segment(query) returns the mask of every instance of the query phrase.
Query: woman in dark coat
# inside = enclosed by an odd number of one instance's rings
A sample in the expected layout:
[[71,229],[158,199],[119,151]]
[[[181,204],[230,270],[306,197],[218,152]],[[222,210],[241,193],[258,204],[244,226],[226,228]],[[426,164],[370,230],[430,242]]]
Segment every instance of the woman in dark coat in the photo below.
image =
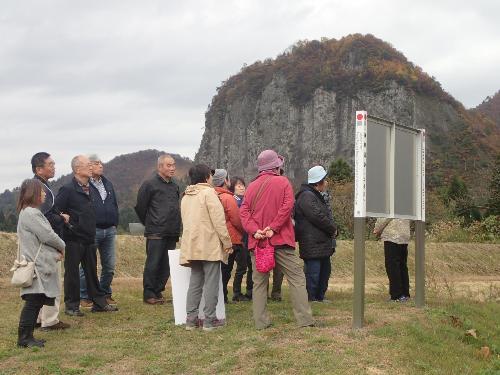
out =
[[306,286],[309,300],[323,302],[328,285],[328,281],[331,273],[331,257],[335,250],[335,238],[337,230],[332,213],[321,193],[325,191],[327,186],[326,177],[327,173],[323,167],[315,166],[308,171],[308,184],[304,184],[296,196],[295,211],[295,225],[296,237],[299,244],[300,256],[304,261],[304,270],[306,278]]

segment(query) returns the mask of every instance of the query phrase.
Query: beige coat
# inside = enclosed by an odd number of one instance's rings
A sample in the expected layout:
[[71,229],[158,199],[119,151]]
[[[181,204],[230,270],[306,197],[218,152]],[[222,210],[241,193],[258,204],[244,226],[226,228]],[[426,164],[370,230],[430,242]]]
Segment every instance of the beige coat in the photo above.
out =
[[374,230],[378,232],[379,230],[385,226],[381,234],[381,241],[387,241],[392,242],[398,244],[408,244],[410,241],[410,221],[402,219],[390,219],[378,218]]
[[185,194],[181,202],[181,214],[183,225],[183,231],[181,241],[180,265],[189,266],[191,261],[197,260],[212,261],[222,261],[227,264],[228,255],[224,250],[232,247],[232,245],[226,225],[225,215],[223,207],[214,189],[209,184],[203,183],[191,185],[186,188]]

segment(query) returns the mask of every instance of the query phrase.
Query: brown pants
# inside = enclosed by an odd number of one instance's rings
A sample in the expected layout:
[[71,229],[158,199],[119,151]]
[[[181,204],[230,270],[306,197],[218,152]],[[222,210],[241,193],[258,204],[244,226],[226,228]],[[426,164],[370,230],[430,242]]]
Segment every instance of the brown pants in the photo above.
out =
[[[276,265],[283,273],[287,279],[291,296],[294,314],[299,326],[308,326],[313,324],[312,312],[308,300],[305,278],[303,270],[303,265],[294,249],[288,248],[275,249],[275,257]],[[253,315],[255,323],[257,329],[263,329],[268,327],[271,322],[267,309],[267,293],[269,281],[269,273],[259,273],[256,268],[254,254],[252,251],[251,255],[253,270],[253,280],[254,284],[253,291]]]

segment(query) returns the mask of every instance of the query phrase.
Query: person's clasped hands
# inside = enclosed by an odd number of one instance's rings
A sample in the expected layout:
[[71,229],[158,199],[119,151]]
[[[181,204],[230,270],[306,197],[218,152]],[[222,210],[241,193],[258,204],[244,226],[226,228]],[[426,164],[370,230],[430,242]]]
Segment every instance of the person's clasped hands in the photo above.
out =
[[274,235],[274,231],[269,227],[265,227],[267,228],[256,230],[258,231],[254,234],[254,238],[258,240],[261,240],[266,238],[270,238]]

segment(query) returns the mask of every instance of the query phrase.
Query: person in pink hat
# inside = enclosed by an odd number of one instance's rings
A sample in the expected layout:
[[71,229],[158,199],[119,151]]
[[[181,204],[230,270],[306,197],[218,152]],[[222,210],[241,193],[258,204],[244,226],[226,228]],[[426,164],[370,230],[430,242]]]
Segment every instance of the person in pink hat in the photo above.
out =
[[276,267],[283,272],[288,281],[295,317],[299,326],[305,327],[314,325],[312,314],[307,295],[305,278],[301,261],[295,251],[295,235],[291,216],[294,205],[294,192],[288,179],[279,173],[284,164],[284,158],[272,150],[265,150],[258,155],[257,165],[259,173],[248,187],[245,198],[240,210],[240,215],[243,226],[248,235],[248,247],[252,253],[253,277],[254,286],[253,291],[253,315],[255,323],[257,329],[266,329],[272,324],[267,309],[267,293],[269,281],[269,272],[263,273],[257,271],[253,251],[258,241],[267,238],[275,250],[275,259]]

